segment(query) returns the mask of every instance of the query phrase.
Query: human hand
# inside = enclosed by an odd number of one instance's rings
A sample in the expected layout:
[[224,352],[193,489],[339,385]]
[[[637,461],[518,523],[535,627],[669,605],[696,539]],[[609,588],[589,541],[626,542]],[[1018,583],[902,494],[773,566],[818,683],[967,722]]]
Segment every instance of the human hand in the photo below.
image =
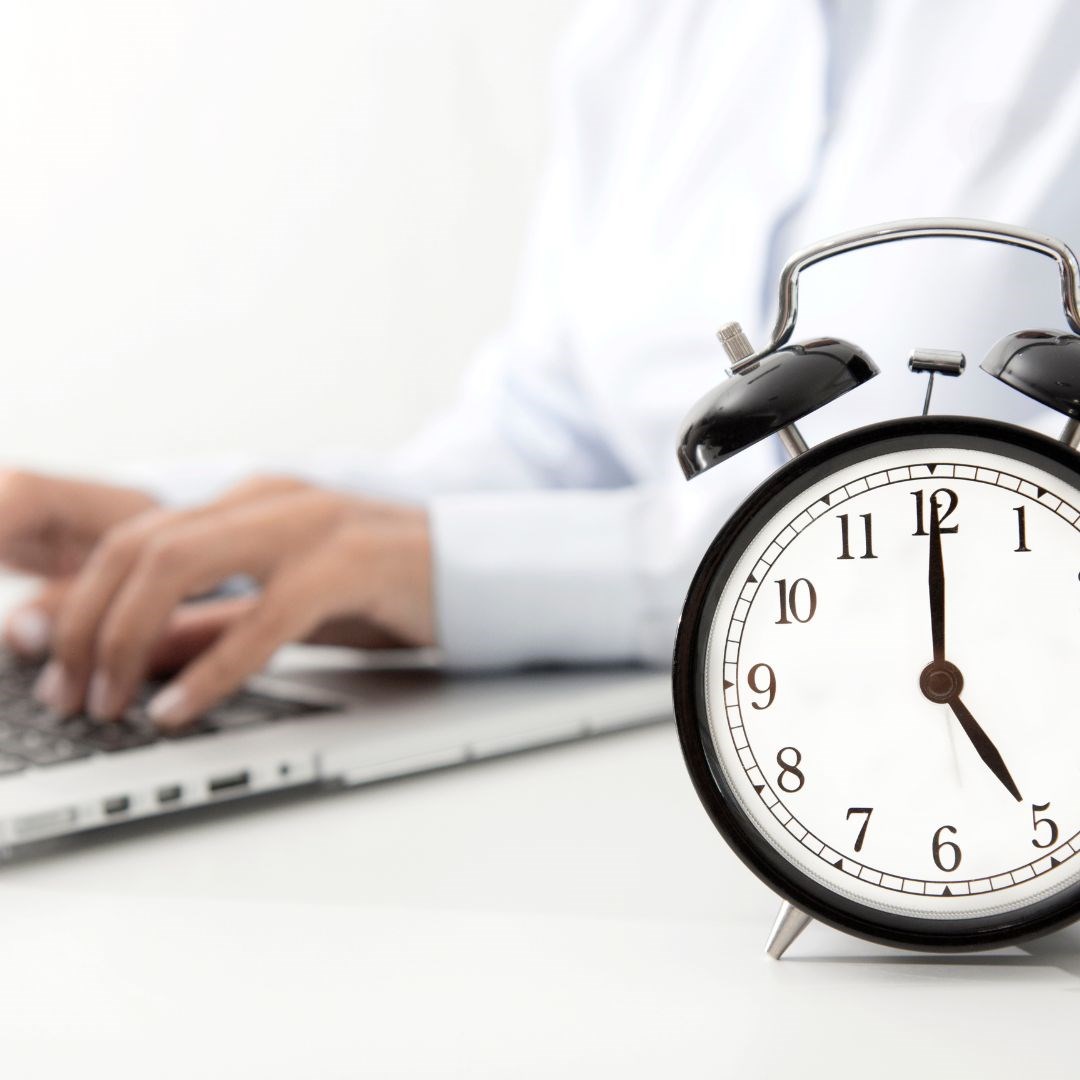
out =
[[4,633],[7,644],[26,657],[39,658],[47,651],[51,634],[51,616],[69,578],[80,569],[99,540],[111,528],[154,507],[156,501],[142,492],[124,487],[15,470],[0,471],[0,563],[7,568],[47,579],[49,583],[39,599],[15,608],[6,621]]
[[[189,511],[155,510],[125,521],[105,534],[65,591],[57,613],[51,659],[38,683],[37,695],[58,713],[71,713],[84,705],[98,719],[116,719],[134,698],[146,673],[158,664],[162,649],[189,653],[190,663],[147,705],[150,716],[165,728],[182,727],[259,670],[281,644],[296,640],[342,640],[357,644],[429,645],[434,643],[429,534],[424,510],[345,496],[292,481],[267,492],[246,487],[214,503]],[[185,599],[203,593],[234,574],[248,574],[262,586],[258,597],[184,606]]]
[[[41,660],[48,654],[54,623],[76,575],[102,537],[117,525],[158,507],[158,502],[145,493],[124,487],[14,470],[0,471],[0,563],[11,569],[46,579],[46,584],[33,597],[12,608],[4,621],[4,643],[26,659]],[[286,476],[253,477],[226,493],[216,505],[236,503],[304,487],[301,481]],[[205,637],[207,623],[205,617],[183,619],[176,648],[190,647],[195,637]],[[167,668],[178,649],[169,647],[160,657]]]

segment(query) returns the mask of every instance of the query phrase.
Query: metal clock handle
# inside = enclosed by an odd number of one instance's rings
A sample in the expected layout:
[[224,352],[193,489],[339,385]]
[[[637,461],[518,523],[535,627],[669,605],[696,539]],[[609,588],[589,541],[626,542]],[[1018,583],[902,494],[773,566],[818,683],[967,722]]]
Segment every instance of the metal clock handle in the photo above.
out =
[[732,374],[740,374],[788,341],[794,329],[797,315],[798,282],[801,271],[836,255],[866,247],[908,239],[953,237],[986,241],[1027,249],[1054,259],[1059,265],[1063,306],[1068,323],[1074,332],[1080,334],[1080,266],[1070,247],[1052,237],[996,222],[957,218],[920,218],[895,221],[837,235],[795,253],[784,266],[779,279],[779,307],[770,342],[765,348],[735,361],[731,368]]

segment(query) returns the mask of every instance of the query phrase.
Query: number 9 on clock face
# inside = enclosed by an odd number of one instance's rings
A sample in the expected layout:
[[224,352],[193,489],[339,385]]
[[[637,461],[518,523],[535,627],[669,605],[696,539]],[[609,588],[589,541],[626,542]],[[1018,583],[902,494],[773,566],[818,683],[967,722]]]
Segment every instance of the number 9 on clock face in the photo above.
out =
[[675,684],[680,738],[696,787],[715,823],[744,861],[789,901],[826,922],[877,940],[908,946],[970,948],[1037,933],[1074,918],[1080,910],[1080,712],[1075,675],[1080,648],[1080,478],[1075,451],[1023,430],[986,421],[934,418],[891,422],[845,435],[794,460],[752,495],[714,542],[690,590],[676,649]]

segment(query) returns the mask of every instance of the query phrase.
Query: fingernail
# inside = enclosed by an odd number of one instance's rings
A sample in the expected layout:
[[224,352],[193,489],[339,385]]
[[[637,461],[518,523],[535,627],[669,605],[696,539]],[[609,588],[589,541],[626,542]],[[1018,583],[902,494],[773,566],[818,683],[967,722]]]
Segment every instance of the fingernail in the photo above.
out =
[[51,637],[51,619],[39,608],[27,607],[13,613],[8,624],[8,632],[16,648],[28,657],[41,657],[47,652]]
[[151,720],[166,726],[179,723],[186,718],[184,714],[184,707],[187,695],[183,687],[175,682],[167,685],[151,698],[146,707],[146,711]]
[[54,660],[46,664],[35,683],[33,689],[33,696],[41,703],[51,708],[59,710],[65,707],[69,686],[69,679],[61,664]]
[[87,707],[91,716],[98,720],[105,720],[110,718],[111,714],[109,708],[110,704],[109,681],[107,675],[102,671],[95,671],[90,679],[87,696]]

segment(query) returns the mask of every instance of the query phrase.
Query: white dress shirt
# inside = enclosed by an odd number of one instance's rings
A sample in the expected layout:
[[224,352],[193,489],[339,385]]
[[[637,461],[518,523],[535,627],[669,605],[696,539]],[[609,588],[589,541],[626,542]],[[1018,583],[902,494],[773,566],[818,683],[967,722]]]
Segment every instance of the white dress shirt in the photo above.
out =
[[[695,567],[715,533],[750,490],[785,459],[774,438],[687,484],[676,466],[675,445],[681,418],[695,399],[724,378],[725,358],[713,335],[719,323],[739,318],[754,342],[763,342],[774,315],[778,268],[794,249],[831,234],[875,222],[922,215],[1000,219],[1080,243],[1080,6],[1067,0],[894,0],[888,3],[835,0],[607,0],[584,9],[560,54],[554,77],[553,143],[510,322],[476,359],[456,406],[388,461],[325,458],[296,468],[323,484],[426,503],[433,531],[438,635],[448,666],[479,667],[546,661],[669,661],[681,603]],[[883,368],[877,379],[801,423],[810,442],[877,420],[919,412],[925,387],[904,363],[913,346],[960,348],[970,357],[967,375],[938,387],[934,411],[993,416],[1057,432],[1064,419],[1006,389],[977,368],[989,345],[1009,331],[1063,323],[1054,264],[1033,254],[969,241],[921,240],[843,256],[805,274],[795,340],[827,333],[860,343]]]

